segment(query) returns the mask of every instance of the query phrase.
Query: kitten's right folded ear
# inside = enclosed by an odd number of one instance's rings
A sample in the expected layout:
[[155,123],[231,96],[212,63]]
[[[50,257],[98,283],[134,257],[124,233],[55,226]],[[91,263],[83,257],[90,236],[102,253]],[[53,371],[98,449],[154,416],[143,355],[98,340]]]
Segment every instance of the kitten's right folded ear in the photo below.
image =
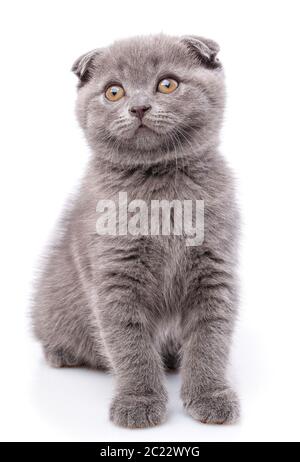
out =
[[79,86],[81,87],[91,79],[93,75],[94,68],[94,63],[96,56],[100,55],[101,51],[100,49],[94,49],[89,52],[82,55],[75,61],[71,69],[79,79]]

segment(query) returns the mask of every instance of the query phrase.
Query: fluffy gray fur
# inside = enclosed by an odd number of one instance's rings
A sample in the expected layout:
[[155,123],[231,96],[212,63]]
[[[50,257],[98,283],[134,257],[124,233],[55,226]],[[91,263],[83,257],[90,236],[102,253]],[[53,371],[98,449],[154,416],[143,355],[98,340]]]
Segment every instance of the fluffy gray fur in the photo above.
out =
[[[217,58],[218,46],[215,42],[199,37],[172,37],[160,35],[118,41],[108,48],[95,50],[79,58],[72,69],[79,78],[77,108],[78,119],[92,150],[92,155],[78,195],[63,218],[60,236],[52,247],[38,285],[33,310],[34,332],[41,342],[48,362],[56,367],[85,365],[94,368],[112,370],[116,378],[116,392],[110,408],[110,420],[121,426],[135,428],[160,424],[166,417],[167,394],[164,382],[164,367],[180,367],[182,379],[182,400],[188,413],[200,422],[215,423],[235,422],[239,414],[238,398],[227,382],[226,372],[237,303],[236,279],[235,275],[238,219],[231,174],[225,162],[218,152],[219,134],[224,108],[224,77],[222,67]],[[201,199],[205,200],[205,238],[202,246],[188,247],[181,236],[99,236],[96,232],[96,206],[99,199],[117,199],[119,191],[127,191],[129,201],[136,198],[146,200]],[[127,95],[118,102],[108,101],[103,94],[109,82],[122,83]],[[167,95],[156,92],[158,79],[172,75],[180,82],[175,92]],[[133,105],[152,105],[143,118],[146,129],[138,130],[139,120],[128,111]]]

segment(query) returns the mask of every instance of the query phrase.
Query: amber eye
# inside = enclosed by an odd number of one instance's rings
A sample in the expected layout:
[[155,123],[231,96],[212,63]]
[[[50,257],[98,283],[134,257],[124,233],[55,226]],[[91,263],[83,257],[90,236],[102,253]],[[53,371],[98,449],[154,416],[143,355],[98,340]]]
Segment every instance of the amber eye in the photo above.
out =
[[125,94],[125,92],[122,86],[118,85],[110,85],[106,90],[105,95],[108,100],[114,102],[120,100]]
[[175,80],[171,78],[165,78],[158,83],[157,91],[158,91],[165,94],[173,93],[171,92],[175,91],[178,86],[178,82]]

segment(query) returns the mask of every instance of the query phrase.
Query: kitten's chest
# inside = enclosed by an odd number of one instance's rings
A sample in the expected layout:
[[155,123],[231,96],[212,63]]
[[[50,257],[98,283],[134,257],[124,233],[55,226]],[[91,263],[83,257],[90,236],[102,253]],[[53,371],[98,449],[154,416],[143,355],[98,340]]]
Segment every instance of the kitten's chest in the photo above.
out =
[[156,200],[167,200],[171,201],[176,199],[181,201],[185,200],[202,199],[205,195],[205,185],[201,185],[192,178],[191,178],[183,172],[179,171],[169,175],[151,176],[142,182],[137,182],[133,188],[129,188],[129,194],[134,197],[143,199],[147,201]]

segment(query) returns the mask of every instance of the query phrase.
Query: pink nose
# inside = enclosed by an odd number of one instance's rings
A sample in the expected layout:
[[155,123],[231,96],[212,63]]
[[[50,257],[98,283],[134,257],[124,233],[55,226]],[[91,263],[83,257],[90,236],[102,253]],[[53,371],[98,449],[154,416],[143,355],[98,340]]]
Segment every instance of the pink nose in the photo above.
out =
[[144,115],[147,111],[151,109],[151,107],[150,105],[146,106],[145,105],[143,106],[134,106],[129,109],[129,111],[131,114],[132,115],[139,118],[141,121],[144,116]]

